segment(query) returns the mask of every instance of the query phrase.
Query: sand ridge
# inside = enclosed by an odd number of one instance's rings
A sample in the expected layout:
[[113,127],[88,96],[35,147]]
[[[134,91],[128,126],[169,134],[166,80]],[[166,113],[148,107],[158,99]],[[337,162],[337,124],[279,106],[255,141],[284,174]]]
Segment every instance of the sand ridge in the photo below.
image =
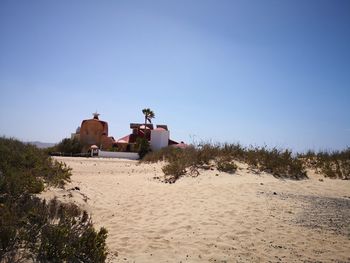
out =
[[[163,176],[161,169],[162,164],[140,164],[136,161],[112,159],[55,157],[61,161],[73,168],[72,182],[67,185],[65,190],[53,188],[41,194],[45,198],[57,197],[63,201],[76,203],[91,213],[96,227],[106,227],[108,231],[109,262],[316,262],[350,262],[350,233],[348,224],[350,203],[350,181],[324,179],[319,182],[319,176],[311,173],[310,179],[301,181],[281,180],[267,174],[254,174],[243,164],[239,164],[239,170],[233,175],[212,170],[202,171],[199,177],[183,177],[174,184],[165,184],[154,178]],[[338,225],[322,222],[337,218]],[[323,221],[317,222],[319,212]]]

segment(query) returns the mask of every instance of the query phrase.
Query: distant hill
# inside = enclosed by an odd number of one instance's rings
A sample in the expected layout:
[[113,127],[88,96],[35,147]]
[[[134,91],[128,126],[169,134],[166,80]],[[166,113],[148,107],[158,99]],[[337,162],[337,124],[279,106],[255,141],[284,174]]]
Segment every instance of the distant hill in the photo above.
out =
[[32,141],[34,142],[27,142],[30,144],[34,145],[39,148],[48,148],[53,146],[57,143],[48,143],[36,141]]

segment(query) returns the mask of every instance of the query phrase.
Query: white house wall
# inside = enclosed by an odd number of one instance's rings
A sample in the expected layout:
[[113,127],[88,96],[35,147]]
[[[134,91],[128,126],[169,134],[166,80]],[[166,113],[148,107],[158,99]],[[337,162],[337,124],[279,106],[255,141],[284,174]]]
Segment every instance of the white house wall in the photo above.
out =
[[151,138],[150,145],[152,150],[158,150],[164,147],[168,146],[169,140],[169,131],[165,130],[152,130],[151,133]]
[[99,150],[98,153],[98,157],[109,158],[120,158],[132,160],[136,160],[140,158],[139,157],[138,153],[130,152],[117,152],[103,151]]

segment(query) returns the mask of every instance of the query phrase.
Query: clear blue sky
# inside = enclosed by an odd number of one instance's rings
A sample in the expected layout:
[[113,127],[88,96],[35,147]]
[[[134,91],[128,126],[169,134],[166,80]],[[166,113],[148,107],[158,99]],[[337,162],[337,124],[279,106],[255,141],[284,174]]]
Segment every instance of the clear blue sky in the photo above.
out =
[[129,133],[129,122],[143,122],[141,110],[146,107],[152,108],[157,116],[153,123],[168,124],[173,139],[186,141],[211,140],[215,142],[240,142],[246,144],[286,147],[296,150],[315,149],[340,149],[350,146],[350,1],[323,0],[257,1],[214,0],[114,1],[51,1],[1,0],[0,5],[0,135],[11,136],[27,141],[57,142],[71,133],[96,110],[101,113],[101,119],[109,121],[110,135],[119,138]]

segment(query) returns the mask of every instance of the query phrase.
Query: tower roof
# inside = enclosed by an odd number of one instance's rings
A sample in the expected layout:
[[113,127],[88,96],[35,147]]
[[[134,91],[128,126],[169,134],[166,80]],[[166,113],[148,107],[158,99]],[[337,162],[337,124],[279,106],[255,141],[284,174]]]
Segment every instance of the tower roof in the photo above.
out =
[[97,110],[94,114],[93,112],[93,118],[95,119],[99,119],[99,115],[101,114],[97,113]]

